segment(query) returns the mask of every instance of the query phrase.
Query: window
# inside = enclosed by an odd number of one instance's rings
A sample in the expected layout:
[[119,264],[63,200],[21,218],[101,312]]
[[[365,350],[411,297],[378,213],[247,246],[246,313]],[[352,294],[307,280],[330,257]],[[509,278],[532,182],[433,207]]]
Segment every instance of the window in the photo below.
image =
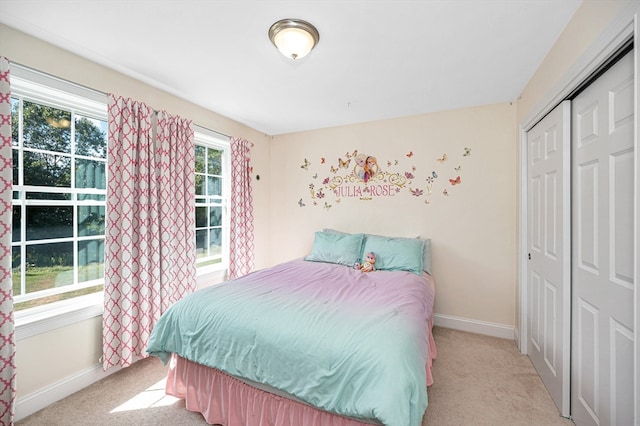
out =
[[[35,318],[43,318],[63,309],[100,304],[104,285],[104,248],[107,171],[107,100],[106,95],[12,64],[11,83],[13,171],[12,276],[15,309],[21,320],[31,315]],[[229,255],[230,146],[228,138],[196,126],[195,137],[195,193],[196,251],[198,274],[227,268]]]
[[204,129],[196,128],[195,137],[195,215],[196,237],[196,253],[198,273],[202,273],[214,269],[222,269],[228,266],[229,211],[230,189],[230,147],[228,138],[223,138],[210,131]]
[[104,235],[106,187],[107,133],[107,112],[105,96],[32,71],[17,67],[12,69],[11,82],[13,172],[12,277],[15,311],[102,291],[104,279]]

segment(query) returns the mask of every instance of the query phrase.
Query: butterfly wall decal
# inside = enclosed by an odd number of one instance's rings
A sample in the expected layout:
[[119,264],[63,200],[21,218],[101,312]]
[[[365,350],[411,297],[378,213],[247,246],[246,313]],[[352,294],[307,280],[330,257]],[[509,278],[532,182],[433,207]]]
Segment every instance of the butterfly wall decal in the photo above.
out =
[[333,166],[332,165],[330,169],[331,171],[331,172],[335,174],[338,170],[339,169]]
[[448,196],[449,195],[447,189],[445,188],[442,193],[443,193],[444,196]]
[[442,156],[442,157],[435,159],[440,163],[444,163],[447,159],[447,155],[445,152]]
[[309,167],[310,163],[305,157],[303,164],[300,167],[303,169],[308,170],[308,165]]
[[461,183],[461,179],[460,176],[458,176],[454,179],[449,179],[449,183],[450,182],[452,186],[454,186]]
[[432,178],[436,179],[437,177],[438,179],[438,176],[436,172],[437,171],[432,171]]
[[311,177],[314,179],[316,179],[318,176],[318,174],[316,173]]
[[332,206],[331,204],[327,204],[329,203],[325,201],[324,206],[325,209],[329,210]]
[[411,151],[405,155],[408,156],[406,157],[410,158],[414,155],[413,151]]
[[465,147],[464,150],[463,156],[470,156],[471,154],[471,149]]
[[325,164],[326,160],[325,157],[321,157],[320,160],[321,164]]
[[457,171],[460,171],[461,170],[461,166],[458,166],[454,168],[456,172]]
[[340,158],[338,158],[339,166],[340,168],[344,168],[344,169],[348,168],[349,165],[351,161],[351,159],[343,160]]
[[307,205],[305,203],[304,205],[302,198],[300,198],[300,200],[298,202],[299,207],[303,207]]
[[406,172],[404,173],[406,178],[409,179],[413,179],[416,177],[410,172]]

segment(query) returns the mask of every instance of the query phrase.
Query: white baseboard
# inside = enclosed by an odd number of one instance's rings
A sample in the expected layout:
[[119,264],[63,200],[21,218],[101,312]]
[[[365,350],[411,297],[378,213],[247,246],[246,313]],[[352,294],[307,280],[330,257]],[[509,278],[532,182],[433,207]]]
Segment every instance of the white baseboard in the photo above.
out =
[[101,363],[63,379],[24,397],[16,399],[14,421],[18,421],[94,383],[120,370],[122,367],[112,367],[108,371],[104,371]]
[[481,321],[458,317],[441,314],[434,314],[434,324],[437,326],[486,335],[513,340],[515,339],[515,334],[514,327],[506,325]]

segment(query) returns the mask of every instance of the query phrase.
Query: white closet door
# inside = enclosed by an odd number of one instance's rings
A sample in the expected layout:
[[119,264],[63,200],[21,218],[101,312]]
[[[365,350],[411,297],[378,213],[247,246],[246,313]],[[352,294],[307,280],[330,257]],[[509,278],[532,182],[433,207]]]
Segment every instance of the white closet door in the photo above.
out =
[[572,337],[571,412],[576,425],[633,425],[634,371],[633,336],[634,275],[633,267],[634,251],[634,95],[633,64],[632,55],[628,54],[581,93],[572,103],[572,254]]
[[570,327],[570,198],[569,192],[570,176],[570,101],[565,101],[557,107],[527,133],[528,159],[528,229],[529,261],[527,266],[528,274],[528,355],[563,416],[569,417]]

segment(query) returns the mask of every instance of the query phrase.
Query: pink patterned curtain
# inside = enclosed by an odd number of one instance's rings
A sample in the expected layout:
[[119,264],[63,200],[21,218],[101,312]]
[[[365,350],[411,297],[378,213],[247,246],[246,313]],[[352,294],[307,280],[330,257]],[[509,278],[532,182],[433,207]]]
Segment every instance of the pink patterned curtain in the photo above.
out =
[[12,186],[13,182],[12,161],[12,145],[9,60],[0,56],[0,216],[0,253],[0,377],[0,425],[8,426],[13,424],[14,404],[16,389],[14,325],[13,309],[11,241],[12,237]]
[[250,148],[254,145],[245,139],[231,137],[231,206],[230,229],[230,253],[229,280],[244,275],[252,271],[254,266],[254,240],[253,207],[250,166]]
[[196,289],[195,197],[195,158],[194,133],[192,122],[163,112],[158,113],[157,151],[159,167],[158,172],[160,199],[161,275],[162,303],[162,313],[175,302]]
[[128,366],[138,358],[147,356],[145,350],[151,330],[160,316],[169,305],[187,293],[195,290],[195,248],[193,200],[194,176],[194,139],[191,123],[160,112],[158,119],[157,136],[152,132],[154,112],[145,104],[109,95],[108,108],[109,117],[107,210],[105,242],[105,305],[103,317],[103,366],[105,370],[113,365]]

